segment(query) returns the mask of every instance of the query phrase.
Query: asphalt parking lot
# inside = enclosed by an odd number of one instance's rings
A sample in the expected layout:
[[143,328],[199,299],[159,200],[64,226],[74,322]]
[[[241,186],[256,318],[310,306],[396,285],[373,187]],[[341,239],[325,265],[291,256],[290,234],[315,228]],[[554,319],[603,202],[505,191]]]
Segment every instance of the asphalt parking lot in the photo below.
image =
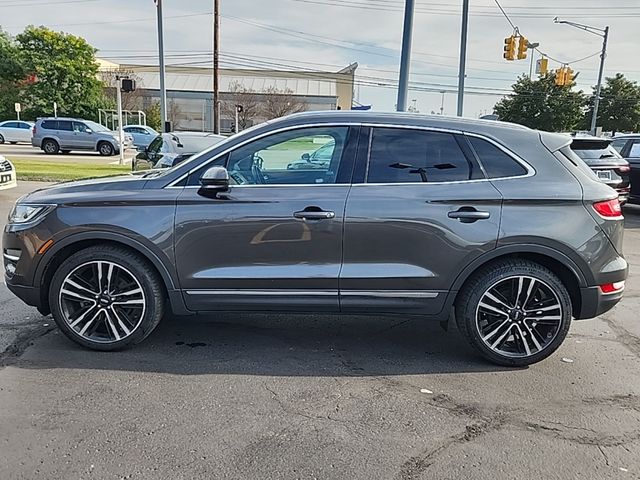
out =
[[[0,338],[11,339],[0,363],[0,479],[64,478],[235,479],[532,479],[640,479],[640,276],[640,208],[628,207],[626,213],[625,253],[632,267],[625,298],[614,310],[593,321],[574,322],[565,344],[550,358],[527,369],[509,369],[490,365],[473,352],[453,328],[445,333],[438,325],[400,318],[374,317],[221,314],[187,319],[168,317],[142,345],[119,353],[97,353],[81,349],[52,328],[52,320],[21,304],[0,284]],[[0,214],[4,222],[11,201],[37,184],[21,184],[19,189],[0,193]]]

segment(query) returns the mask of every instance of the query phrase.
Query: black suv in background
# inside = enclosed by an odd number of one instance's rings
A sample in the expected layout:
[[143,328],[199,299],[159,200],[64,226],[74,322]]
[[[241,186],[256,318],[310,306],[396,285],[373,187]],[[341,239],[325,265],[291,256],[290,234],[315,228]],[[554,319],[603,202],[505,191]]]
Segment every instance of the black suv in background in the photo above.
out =
[[640,204],[640,134],[625,134],[621,135],[617,135],[613,138],[612,145],[620,154],[623,158],[629,162],[631,171],[630,170],[631,191],[629,197],[629,203]]
[[[44,314],[51,312],[59,328],[73,341],[95,350],[115,350],[141,341],[153,331],[167,308],[180,315],[223,310],[393,314],[443,322],[453,313],[461,334],[490,361],[506,365],[527,365],[542,360],[559,348],[573,319],[592,318],[612,308],[622,297],[628,267],[622,255],[623,219],[617,192],[599,181],[570,148],[570,137],[497,122],[433,116],[355,112],[319,112],[293,115],[246,130],[171,168],[135,175],[60,184],[31,193],[17,202],[3,236],[5,280],[11,291]],[[288,168],[295,161],[325,145],[326,165]]]
[[631,170],[629,162],[622,157],[612,145],[612,139],[592,136],[575,136],[571,144],[571,148],[594,172],[601,181],[613,188],[618,192],[621,205],[628,201],[631,188],[630,176]]

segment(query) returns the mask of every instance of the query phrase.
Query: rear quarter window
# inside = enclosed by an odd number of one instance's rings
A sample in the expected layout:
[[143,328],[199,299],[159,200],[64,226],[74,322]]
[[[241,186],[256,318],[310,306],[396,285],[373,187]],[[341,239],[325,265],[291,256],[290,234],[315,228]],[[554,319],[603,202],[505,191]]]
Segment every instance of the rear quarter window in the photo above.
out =
[[469,136],[468,139],[478,159],[484,168],[488,178],[499,178],[520,176],[528,174],[526,168],[505,152],[490,142],[481,138]]
[[41,125],[41,128],[46,129],[53,130],[57,129],[57,123],[59,122],[52,120],[45,120],[47,121],[43,121]]

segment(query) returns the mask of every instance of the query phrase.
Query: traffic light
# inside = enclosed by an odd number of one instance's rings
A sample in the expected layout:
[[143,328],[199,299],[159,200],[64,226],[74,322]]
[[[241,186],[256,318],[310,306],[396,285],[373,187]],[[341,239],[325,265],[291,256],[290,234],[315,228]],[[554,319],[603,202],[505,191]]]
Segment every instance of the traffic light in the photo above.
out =
[[519,39],[518,50],[517,55],[517,59],[522,60],[522,59],[526,59],[527,55],[528,45],[528,41],[525,36],[520,36]]
[[565,81],[564,85],[569,85],[573,84],[575,76],[574,72],[569,66],[565,67],[565,76],[564,81]]
[[543,76],[547,74],[548,70],[548,59],[543,57],[543,58],[538,59],[536,65],[536,73],[541,76]]
[[567,67],[563,66],[560,68],[555,70],[555,84],[558,86],[565,86],[570,84],[573,78],[569,76],[569,70],[572,74],[574,72]]
[[509,61],[515,60],[516,50],[516,36],[512,35],[504,39],[504,49],[503,58]]

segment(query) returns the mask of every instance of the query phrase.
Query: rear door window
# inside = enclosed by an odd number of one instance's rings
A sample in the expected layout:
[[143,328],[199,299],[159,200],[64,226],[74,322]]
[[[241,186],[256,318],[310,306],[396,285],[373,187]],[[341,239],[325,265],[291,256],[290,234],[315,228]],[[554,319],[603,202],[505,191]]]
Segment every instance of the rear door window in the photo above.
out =
[[67,121],[61,120],[63,121],[58,121],[58,130],[67,131],[73,131],[72,123],[71,121]]
[[526,168],[497,146],[486,140],[477,137],[469,136],[468,138],[474,150],[488,177],[489,178],[501,178],[525,175],[527,172]]
[[41,127],[44,129],[52,130],[56,130],[58,122],[54,120],[46,120],[42,122]]
[[478,166],[473,160],[466,157],[456,137],[449,133],[401,128],[374,128],[372,137],[367,178],[367,183],[400,183],[461,181],[484,178]]

